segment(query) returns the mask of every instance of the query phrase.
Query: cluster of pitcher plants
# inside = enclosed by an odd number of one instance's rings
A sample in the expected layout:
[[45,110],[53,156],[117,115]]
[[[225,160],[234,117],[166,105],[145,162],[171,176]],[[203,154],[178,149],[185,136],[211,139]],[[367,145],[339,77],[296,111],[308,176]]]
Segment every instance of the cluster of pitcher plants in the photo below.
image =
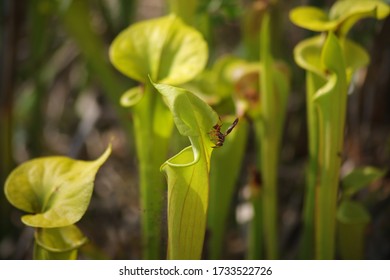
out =
[[[225,234],[231,206],[243,164],[250,131],[254,132],[257,167],[249,176],[250,199],[253,209],[247,248],[247,257],[251,259],[281,259],[280,244],[278,237],[278,168],[288,101],[293,76],[287,63],[274,57],[273,48],[277,43],[272,35],[272,27],[277,19],[272,12],[278,1],[265,1],[260,13],[253,46],[256,59],[247,59],[231,55],[221,57],[209,65],[207,33],[196,21],[196,1],[170,1],[171,13],[165,16],[135,23],[124,30],[114,39],[109,50],[110,61],[120,72],[139,84],[125,91],[117,102],[131,113],[133,124],[124,128],[133,128],[138,163],[142,234],[142,259],[181,259],[222,258]],[[370,220],[369,212],[362,203],[356,200],[354,194],[383,176],[387,170],[368,166],[357,168],[340,179],[348,90],[356,70],[368,66],[369,56],[366,50],[348,37],[348,31],[362,18],[371,17],[381,20],[389,15],[389,5],[380,0],[339,0],[327,12],[315,7],[297,7],[290,11],[290,19],[295,25],[317,33],[299,43],[292,52],[297,65],[306,71],[306,94],[308,141],[308,156],[302,230],[298,257],[305,259],[333,259],[337,256],[346,259],[364,258],[364,231]],[[25,162],[11,172],[5,184],[5,194],[10,204],[30,214],[21,217],[24,224],[35,228],[34,259],[77,259],[77,249],[88,241],[75,224],[82,218],[90,202],[95,175],[109,156],[111,145],[96,161],[86,162],[63,157],[45,157]],[[171,139],[177,131],[188,144],[168,159]],[[207,255],[204,257],[206,229],[207,233]],[[167,235],[164,231],[163,224],[167,224]]]

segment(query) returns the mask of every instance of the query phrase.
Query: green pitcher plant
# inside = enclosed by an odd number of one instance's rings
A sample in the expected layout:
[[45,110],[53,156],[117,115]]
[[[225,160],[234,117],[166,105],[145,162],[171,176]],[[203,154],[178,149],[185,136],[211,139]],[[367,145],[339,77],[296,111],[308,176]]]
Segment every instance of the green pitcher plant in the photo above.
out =
[[[357,1],[343,0],[335,3],[331,8],[328,15],[318,8],[312,7],[299,7],[290,11],[290,18],[296,25],[314,31],[322,31],[322,34],[302,41],[294,48],[294,56],[296,63],[306,71],[306,83],[307,119],[309,131],[309,157],[306,193],[304,211],[304,225],[301,252],[301,258],[333,259],[335,252],[336,211],[342,150],[343,144],[347,97],[347,91],[354,72],[359,68],[368,64],[369,56],[363,48],[346,37],[347,33],[358,20],[365,17],[373,17],[381,19],[389,15],[389,6],[382,1],[376,0],[372,1],[362,0]],[[311,248],[315,248],[314,253]]]
[[181,19],[171,13],[170,15],[133,24],[119,34],[113,42],[110,48],[110,59],[114,66],[125,75],[139,82],[140,86],[130,89],[123,94],[120,101],[121,105],[130,108],[134,123],[136,150],[139,163],[139,172],[141,203],[142,210],[141,217],[143,244],[143,259],[160,259],[162,255],[161,248],[162,234],[161,225],[165,188],[162,175],[159,170],[160,166],[165,160],[173,127],[173,119],[167,107],[161,97],[150,83],[149,78],[155,82],[173,85],[178,85],[189,81],[202,71],[207,61],[208,51],[206,43],[199,32],[183,23]]
[[153,84],[162,95],[165,102],[172,113],[175,124],[180,134],[189,138],[191,146],[187,147],[164,163],[161,168],[167,178],[168,186],[168,259],[200,259],[202,252],[206,227],[209,196],[210,178],[209,179],[211,154],[220,139],[216,139],[213,134],[219,126],[219,117],[214,110],[197,96],[184,89],[162,84]]
[[67,157],[57,156],[33,159],[23,163],[12,171],[6,180],[4,189],[7,200],[15,207],[30,214],[23,215],[21,219],[24,224],[35,228],[34,238],[35,237],[33,259],[77,259],[77,249],[87,242],[86,238],[75,224],[80,220],[85,213],[89,204],[93,190],[93,186],[96,174],[101,166],[107,159],[111,152],[111,144],[102,155],[94,161],[84,161],[71,159]]

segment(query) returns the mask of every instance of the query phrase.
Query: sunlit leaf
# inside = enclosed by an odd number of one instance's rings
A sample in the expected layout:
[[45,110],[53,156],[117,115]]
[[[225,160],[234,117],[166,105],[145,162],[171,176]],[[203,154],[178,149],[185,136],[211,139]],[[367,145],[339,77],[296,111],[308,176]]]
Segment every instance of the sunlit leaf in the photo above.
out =
[[166,174],[168,182],[168,259],[200,259],[203,246],[204,237],[206,226],[209,190],[209,181],[210,159],[214,143],[211,141],[209,133],[218,122],[218,115],[203,101],[190,92],[183,89],[161,84],[153,84],[156,88],[163,96],[165,102],[173,114],[174,121],[180,133],[184,136],[188,136],[192,145],[186,148],[176,155],[165,162],[161,167],[162,171]]
[[48,157],[35,159],[25,162],[14,170],[7,179],[5,186],[5,194],[10,203],[17,208],[33,214],[26,215],[22,217],[22,221],[27,225],[35,227],[50,228],[67,226],[75,223],[81,219],[85,212],[89,204],[93,188],[94,179],[99,168],[107,159],[111,151],[110,145],[98,160],[88,162],[84,161],[75,160],[65,157]]
[[298,26],[314,31],[333,31],[345,35],[358,20],[368,17],[374,17],[378,19],[384,19],[389,13],[389,6],[381,0],[346,0],[342,1],[338,1],[332,6],[328,15],[319,8],[307,6],[294,8],[290,13],[290,18],[292,22]]
[[381,0],[340,0],[335,2],[335,3],[331,8],[329,12],[329,17],[332,19],[343,18],[347,18],[352,15],[366,12],[371,11],[373,16],[379,19],[383,19],[389,15],[390,9],[389,5],[385,1]]
[[172,14],[167,16],[137,23],[132,25],[120,33],[113,42],[110,49],[110,58],[115,67],[127,76],[143,83],[148,82],[148,75],[155,81],[163,83],[174,84],[180,84],[189,81],[202,71],[207,61],[208,52],[206,43],[199,32],[183,23],[181,19]]
[[337,25],[337,21],[330,21],[328,17],[325,12],[318,8],[314,7],[309,7],[305,6],[303,7],[298,7],[294,9],[290,13],[290,20],[296,25],[300,27],[315,31],[322,31],[331,30],[335,29]]
[[206,138],[209,144],[210,142],[209,138],[205,132],[205,130],[209,131],[218,121],[218,117],[211,107],[199,98],[187,90],[167,85],[159,84],[153,84],[156,88],[163,96],[163,98],[168,107],[172,111],[174,121],[180,133],[184,136],[189,136],[191,140],[199,140],[203,145]]
[[337,21],[340,26],[340,30],[341,34],[346,34],[355,23],[361,19],[369,17],[373,17],[379,19],[383,19],[389,15],[390,9],[388,4],[381,0],[344,0],[342,1],[336,1],[334,5],[330,8],[329,15],[330,19]]

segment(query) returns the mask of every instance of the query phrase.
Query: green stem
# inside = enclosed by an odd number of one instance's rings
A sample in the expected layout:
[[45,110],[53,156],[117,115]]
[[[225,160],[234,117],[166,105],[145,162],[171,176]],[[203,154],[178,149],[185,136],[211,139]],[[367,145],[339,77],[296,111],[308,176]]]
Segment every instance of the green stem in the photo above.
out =
[[317,160],[318,156],[318,122],[316,119],[315,109],[313,100],[315,92],[324,84],[324,80],[315,74],[308,71],[306,79],[306,87],[307,91],[306,95],[307,113],[307,122],[309,142],[309,158],[306,185],[306,190],[304,199],[303,220],[303,229],[299,255],[300,259],[312,259],[314,256],[314,239],[315,197],[315,192],[318,174],[318,164]]
[[279,152],[279,148],[276,139],[270,135],[268,137],[262,138],[261,172],[263,180],[262,200],[263,208],[264,237],[267,259],[278,259],[277,217],[277,169],[278,163],[277,156]]
[[161,227],[162,213],[166,188],[160,168],[166,157],[167,153],[169,137],[171,134],[173,123],[168,110],[159,96],[153,89],[150,84],[146,84],[144,95],[140,102],[134,106],[133,111],[136,147],[139,164],[141,205],[142,211],[141,219],[143,236],[143,259],[160,259],[163,255],[161,248],[162,232]]
[[270,16],[268,11],[264,16],[262,24],[260,40],[261,75],[260,84],[262,95],[261,103],[262,121],[260,133],[261,151],[260,158],[260,168],[263,181],[263,188],[262,193],[263,205],[264,239],[267,259],[278,259],[277,205],[277,172],[280,143],[280,138],[282,123],[282,117],[283,113],[277,110],[283,109],[281,97],[275,89],[274,84],[274,77],[273,60],[270,51]]

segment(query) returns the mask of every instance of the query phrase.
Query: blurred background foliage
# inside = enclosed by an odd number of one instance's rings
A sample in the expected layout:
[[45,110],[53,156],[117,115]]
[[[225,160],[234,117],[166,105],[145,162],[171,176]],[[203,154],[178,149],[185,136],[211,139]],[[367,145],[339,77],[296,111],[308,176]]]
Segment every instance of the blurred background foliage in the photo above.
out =
[[[139,259],[141,251],[137,168],[132,131],[131,115],[119,105],[119,98],[124,91],[135,84],[116,71],[108,61],[108,47],[119,32],[132,23],[166,14],[174,1],[156,0],[33,0],[25,1],[3,0],[0,7],[0,186],[4,185],[5,178],[15,166],[36,156],[63,155],[88,160],[97,158],[113,136],[113,154],[98,174],[91,205],[79,225],[90,241],[80,252],[81,258],[104,259]],[[371,56],[371,65],[356,75],[349,97],[346,138],[342,169],[345,174],[356,166],[369,165],[385,168],[390,165],[390,68],[390,17],[382,22],[368,19],[360,22],[352,29],[351,37],[368,49]],[[288,62],[292,75],[292,91],[290,95],[281,155],[279,194],[279,217],[281,258],[285,259],[296,258],[301,224],[301,215],[304,187],[304,171],[307,152],[307,133],[305,115],[304,72],[293,63],[292,51],[297,42],[312,34],[294,26],[288,19],[288,12],[294,7],[307,4],[329,9],[334,0],[293,0],[279,1],[276,15],[278,24],[272,25],[275,44],[273,48],[274,56]],[[201,31],[209,43],[210,53],[209,65],[224,54],[233,54],[249,60],[258,60],[257,35],[263,1],[237,0],[200,0],[193,17],[184,19]],[[367,231],[366,259],[390,259],[390,178],[388,174],[385,178],[357,194],[372,214],[372,221]],[[237,188],[226,238],[223,258],[245,258],[250,208],[247,191],[255,167],[252,132]],[[31,259],[33,232],[20,223],[21,212],[11,207],[0,191],[0,259]],[[176,145],[183,146],[177,138],[172,144],[173,150],[177,151]]]

